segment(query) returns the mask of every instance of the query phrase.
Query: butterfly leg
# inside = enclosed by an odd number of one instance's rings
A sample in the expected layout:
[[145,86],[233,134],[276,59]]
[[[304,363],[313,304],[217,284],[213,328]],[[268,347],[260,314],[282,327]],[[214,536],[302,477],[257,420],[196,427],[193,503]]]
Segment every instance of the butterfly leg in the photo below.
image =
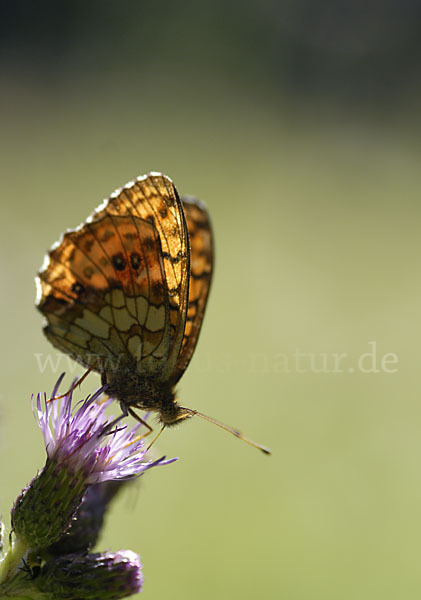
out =
[[164,424],[161,428],[157,434],[149,444],[147,448],[147,452],[151,447],[156,441],[163,431],[165,429],[166,425]]
[[129,414],[133,417],[140,423],[146,427],[149,430],[144,433],[136,438],[138,440],[142,439],[153,432],[153,428],[135,412],[132,408],[128,407],[124,407],[128,414]]
[[84,380],[93,369],[93,367],[90,367],[82,376],[79,380],[76,381],[66,393],[59,395],[61,396],[56,396],[48,400],[48,402],[49,402],[64,398],[74,391],[77,387],[79,387]]

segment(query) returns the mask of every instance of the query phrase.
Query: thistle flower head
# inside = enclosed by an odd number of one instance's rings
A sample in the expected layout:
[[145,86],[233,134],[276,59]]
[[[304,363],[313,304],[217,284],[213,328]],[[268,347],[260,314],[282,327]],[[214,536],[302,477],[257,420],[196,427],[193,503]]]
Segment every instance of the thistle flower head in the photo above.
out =
[[167,464],[177,459],[165,460],[165,456],[156,460],[145,460],[146,451],[143,438],[139,436],[140,422],[131,429],[121,423],[123,415],[115,419],[106,416],[105,411],[111,400],[99,401],[103,388],[72,407],[72,391],[60,399],[55,400],[61,377],[55,387],[50,401],[38,394],[34,410],[35,415],[44,437],[47,454],[46,466],[19,496],[12,510],[12,526],[18,538],[31,548],[46,548],[56,542],[67,530],[89,486],[107,481],[129,479],[141,475],[153,466]]
[[154,461],[144,461],[146,451],[144,441],[139,435],[140,423],[131,428],[118,424],[123,415],[113,420],[104,413],[112,400],[98,401],[106,388],[106,385],[79,403],[72,410],[72,390],[64,398],[54,399],[62,376],[55,386],[50,400],[38,394],[33,410],[44,438],[48,459],[64,466],[75,473],[83,472],[86,484],[92,484],[110,480],[125,479],[138,476],[155,465],[173,462],[176,459],[164,460],[165,457]]

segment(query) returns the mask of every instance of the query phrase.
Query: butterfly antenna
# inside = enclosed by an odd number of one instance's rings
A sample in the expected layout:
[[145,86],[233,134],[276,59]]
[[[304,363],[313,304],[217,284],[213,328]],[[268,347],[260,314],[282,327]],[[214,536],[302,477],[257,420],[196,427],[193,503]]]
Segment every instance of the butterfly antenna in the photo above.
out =
[[202,413],[194,409],[183,407],[179,407],[192,415],[196,415],[208,421],[229,432],[238,438],[244,441],[250,445],[262,451],[264,454],[271,455],[272,451],[268,448],[253,441],[244,436],[242,433],[237,430]]

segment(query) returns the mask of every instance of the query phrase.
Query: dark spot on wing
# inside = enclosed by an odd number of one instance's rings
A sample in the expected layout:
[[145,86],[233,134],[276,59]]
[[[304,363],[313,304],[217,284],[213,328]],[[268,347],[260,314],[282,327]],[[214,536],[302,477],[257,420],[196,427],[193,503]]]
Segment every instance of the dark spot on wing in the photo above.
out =
[[162,282],[158,281],[155,281],[152,285],[152,290],[155,296],[162,296],[163,286]]
[[138,253],[133,252],[130,256],[130,261],[132,266],[134,270],[136,270],[140,267],[141,263],[141,259]]
[[125,269],[126,263],[125,259],[121,253],[119,253],[112,256],[112,263],[115,269],[119,271],[123,271]]
[[153,250],[155,247],[155,242],[153,238],[151,237],[146,237],[142,242],[146,249],[149,250]]
[[139,237],[137,233],[132,232],[128,232],[123,234],[124,238],[126,238],[128,240],[134,240],[138,238]]
[[84,251],[88,253],[90,253],[91,250],[93,245],[94,245],[94,239],[93,238],[86,240],[86,242],[84,244]]
[[115,233],[111,230],[105,230],[101,238],[100,239],[101,242],[104,243],[108,241],[110,239],[114,237]]
[[83,285],[78,282],[75,282],[72,286],[71,290],[74,293],[78,296],[82,295],[85,291],[85,289]]
[[179,251],[176,256],[172,256],[167,252],[162,252],[162,257],[171,261],[172,264],[176,264],[186,256],[185,252]]

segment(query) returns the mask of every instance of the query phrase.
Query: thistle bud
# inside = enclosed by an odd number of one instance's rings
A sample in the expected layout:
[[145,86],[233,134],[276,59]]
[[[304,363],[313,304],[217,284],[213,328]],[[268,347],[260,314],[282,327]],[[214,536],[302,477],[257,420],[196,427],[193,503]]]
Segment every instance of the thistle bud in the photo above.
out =
[[91,554],[68,554],[47,562],[42,568],[40,573],[33,583],[47,598],[58,600],[72,600],[76,597],[80,600],[118,600],[134,594],[140,591],[143,583],[142,566],[137,555],[130,551],[122,551],[115,553],[110,552]]

